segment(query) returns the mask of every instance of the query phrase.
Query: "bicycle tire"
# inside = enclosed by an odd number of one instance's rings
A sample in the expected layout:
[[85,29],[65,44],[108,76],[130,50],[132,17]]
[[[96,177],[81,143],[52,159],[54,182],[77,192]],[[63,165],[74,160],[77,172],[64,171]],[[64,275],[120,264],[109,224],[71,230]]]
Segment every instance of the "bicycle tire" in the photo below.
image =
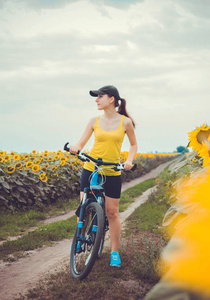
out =
[[[83,231],[83,236],[85,239],[85,241],[81,243],[81,247],[80,251],[77,251],[77,246],[78,242],[77,237],[77,229],[73,239],[71,251],[70,256],[70,270],[71,274],[74,278],[82,280],[89,274],[97,258],[102,236],[103,232],[104,217],[102,207],[97,203],[93,202],[88,205],[85,210],[84,214],[83,227],[84,233]],[[93,219],[97,220],[97,230],[95,233],[91,231],[93,224]]]
[[101,239],[99,248],[97,258],[100,259],[101,258],[104,245],[105,237],[106,233],[104,230],[101,238]]
[[108,220],[106,215],[104,215],[104,226],[102,235],[99,249],[98,254],[98,259],[100,259],[101,258],[104,245],[106,233],[109,229],[109,225]]

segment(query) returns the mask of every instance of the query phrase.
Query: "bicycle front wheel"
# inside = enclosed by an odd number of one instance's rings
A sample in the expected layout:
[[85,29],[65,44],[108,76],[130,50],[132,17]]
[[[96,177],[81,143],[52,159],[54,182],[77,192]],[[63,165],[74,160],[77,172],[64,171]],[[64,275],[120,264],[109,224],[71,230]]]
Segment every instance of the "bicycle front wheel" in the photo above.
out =
[[102,209],[98,203],[93,202],[86,207],[84,214],[83,224],[82,231],[82,236],[79,240],[75,232],[72,244],[72,247],[70,257],[70,270],[73,277],[81,280],[85,278],[90,272],[97,258],[103,231],[104,218]]

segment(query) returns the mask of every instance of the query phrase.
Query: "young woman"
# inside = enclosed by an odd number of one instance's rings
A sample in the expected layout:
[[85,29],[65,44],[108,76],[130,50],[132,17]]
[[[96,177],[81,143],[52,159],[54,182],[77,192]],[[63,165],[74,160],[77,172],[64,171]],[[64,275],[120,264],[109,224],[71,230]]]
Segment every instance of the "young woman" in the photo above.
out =
[[[96,99],[98,110],[103,110],[103,115],[92,118],[89,122],[81,138],[77,144],[70,147],[70,152],[75,154],[83,148],[91,136],[94,130],[95,140],[93,147],[90,152],[90,155],[96,159],[100,157],[105,161],[117,163],[120,162],[120,156],[121,148],[125,133],[127,134],[130,144],[130,150],[127,159],[124,163],[124,168],[129,171],[132,167],[132,163],[137,150],[137,143],[134,130],[135,125],[133,121],[126,111],[126,103],[125,99],[121,98],[117,89],[117,88],[111,85],[107,85],[97,90],[91,90],[90,95],[97,98]],[[106,181],[104,185],[106,206],[106,212],[109,223],[109,228],[111,244],[111,261],[110,265],[120,267],[121,263],[120,257],[118,252],[120,241],[121,226],[119,216],[119,205],[121,190],[121,173],[110,169],[103,169],[106,176]],[[85,162],[81,178],[80,192],[82,200],[85,187],[89,186],[89,179],[95,167],[89,162]],[[116,106],[119,109],[116,111]]]

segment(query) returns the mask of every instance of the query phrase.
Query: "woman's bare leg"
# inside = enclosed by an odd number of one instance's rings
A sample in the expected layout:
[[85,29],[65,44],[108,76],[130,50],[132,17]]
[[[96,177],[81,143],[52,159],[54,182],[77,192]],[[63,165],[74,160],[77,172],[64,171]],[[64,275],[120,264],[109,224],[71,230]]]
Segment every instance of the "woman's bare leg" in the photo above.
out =
[[117,252],[118,252],[120,244],[121,225],[119,215],[119,203],[120,199],[112,198],[106,196],[106,213],[109,223],[109,230],[110,234],[111,246],[112,251]]

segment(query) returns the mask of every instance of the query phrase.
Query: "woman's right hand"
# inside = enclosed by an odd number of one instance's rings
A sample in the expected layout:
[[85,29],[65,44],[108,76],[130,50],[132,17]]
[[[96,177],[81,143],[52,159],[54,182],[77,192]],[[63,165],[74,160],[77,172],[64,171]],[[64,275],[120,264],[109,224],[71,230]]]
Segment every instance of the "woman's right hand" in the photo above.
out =
[[76,154],[81,151],[80,147],[77,145],[71,145],[69,148],[69,152],[73,154]]

